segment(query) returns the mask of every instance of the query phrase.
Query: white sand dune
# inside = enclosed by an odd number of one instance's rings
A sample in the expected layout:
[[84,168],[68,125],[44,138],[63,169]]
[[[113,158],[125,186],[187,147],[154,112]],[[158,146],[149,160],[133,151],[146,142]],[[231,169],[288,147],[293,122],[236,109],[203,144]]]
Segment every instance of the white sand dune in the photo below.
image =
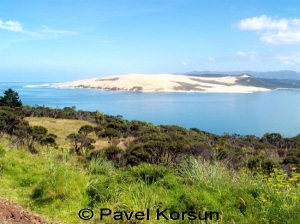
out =
[[112,76],[80,80],[59,84],[55,87],[64,88],[90,88],[114,90],[132,91],[153,92],[164,92],[187,91],[222,92],[237,92],[248,93],[260,91],[267,91],[270,89],[259,87],[238,84],[239,79],[244,79],[249,77],[248,75],[236,76],[212,77],[194,76],[184,75],[162,74],[129,74],[127,75]]

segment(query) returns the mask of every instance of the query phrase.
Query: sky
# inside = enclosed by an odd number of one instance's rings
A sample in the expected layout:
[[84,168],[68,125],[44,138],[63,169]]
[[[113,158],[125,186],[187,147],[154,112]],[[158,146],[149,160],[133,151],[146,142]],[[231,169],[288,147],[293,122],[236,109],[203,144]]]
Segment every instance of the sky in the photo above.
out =
[[193,71],[240,71],[244,70],[263,71],[289,70],[300,71],[300,7],[299,0],[274,1],[268,0],[163,0],[34,0],[27,1],[20,0],[1,0],[0,5],[0,81],[48,81],[55,82],[134,73],[154,74],[159,73],[183,73]]

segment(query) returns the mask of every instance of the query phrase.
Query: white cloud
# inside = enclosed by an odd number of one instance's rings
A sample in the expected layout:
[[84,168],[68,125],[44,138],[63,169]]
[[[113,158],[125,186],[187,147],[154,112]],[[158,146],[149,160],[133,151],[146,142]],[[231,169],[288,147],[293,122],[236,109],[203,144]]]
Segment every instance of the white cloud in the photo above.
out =
[[237,53],[236,51],[236,53],[238,57],[248,59],[253,61],[257,59],[257,57],[258,53],[256,52],[251,51],[249,52],[238,51]]
[[42,32],[45,33],[50,33],[56,35],[60,34],[69,35],[73,35],[77,34],[76,32],[65,30],[58,30],[52,29],[44,25],[42,25],[41,28],[42,28]]
[[240,21],[236,26],[241,30],[249,30],[256,31],[260,37],[261,41],[271,44],[300,44],[300,19],[296,18],[292,19],[282,18],[278,19],[266,16],[267,15],[263,15],[259,17],[246,18]]
[[182,62],[182,64],[181,62],[182,66],[186,67],[188,65],[187,62]]
[[284,55],[278,54],[275,56],[275,60],[279,62],[284,64],[293,65],[300,64],[300,56],[298,55]]
[[298,31],[287,31],[285,32],[281,31],[274,33],[276,32],[268,32],[261,34],[260,39],[264,42],[272,44],[300,44],[300,30]]
[[239,57],[246,57],[247,54],[245,52],[239,51],[236,53]]
[[213,62],[217,61],[216,60],[214,57],[210,57],[209,56],[208,61]]
[[51,35],[56,37],[59,35],[76,35],[77,33],[72,31],[64,30],[60,30],[52,29],[44,25],[39,27],[41,28],[33,32],[34,31],[25,30],[22,26],[18,21],[11,21],[11,20],[4,22],[1,19],[0,22],[0,29],[16,32],[38,37]]
[[23,30],[22,26],[19,22],[15,21],[9,21],[3,22],[1,19],[0,21],[0,29],[1,29],[17,32],[23,32]]
[[265,16],[267,15],[263,15],[259,17],[248,18],[244,19],[239,22],[238,27],[242,30],[255,30],[259,31],[266,30],[286,30],[288,27],[288,20],[286,19],[278,19],[280,20],[273,19],[270,17]]
[[296,52],[288,54],[287,54],[280,52],[269,54],[260,53],[252,51],[247,52],[243,51],[237,51],[236,53],[236,57],[233,58],[234,61],[239,61],[253,63],[257,64],[274,63],[277,65],[281,64],[288,65],[300,65],[300,53]]

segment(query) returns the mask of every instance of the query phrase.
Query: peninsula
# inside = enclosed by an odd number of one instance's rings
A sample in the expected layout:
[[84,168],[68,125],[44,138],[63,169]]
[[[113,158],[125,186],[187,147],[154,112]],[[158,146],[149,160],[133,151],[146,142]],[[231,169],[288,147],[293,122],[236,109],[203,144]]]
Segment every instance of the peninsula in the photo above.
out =
[[169,74],[129,74],[127,75],[123,75],[103,77],[89,79],[79,80],[71,82],[57,84],[52,87],[61,88],[87,88],[92,89],[115,90],[123,91],[144,92],[171,92],[182,91],[187,92],[191,91],[202,92],[217,92],[248,93],[260,91],[267,91],[272,89],[269,85],[252,76],[246,74],[238,75],[210,76],[181,75]]

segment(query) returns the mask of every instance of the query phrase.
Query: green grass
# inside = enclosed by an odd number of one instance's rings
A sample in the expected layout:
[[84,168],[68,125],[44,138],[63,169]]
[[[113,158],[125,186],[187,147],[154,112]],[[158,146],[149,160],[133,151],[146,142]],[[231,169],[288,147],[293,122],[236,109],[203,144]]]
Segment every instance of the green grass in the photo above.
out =
[[[211,163],[198,159],[191,159],[183,161],[177,169],[145,164],[134,167],[116,169],[111,162],[101,157],[94,159],[89,163],[84,165],[76,162],[76,157],[69,154],[65,151],[49,150],[51,152],[41,151],[39,155],[33,155],[25,151],[0,147],[0,197],[11,200],[24,205],[33,212],[41,215],[51,221],[57,220],[63,223],[170,223],[170,221],[156,221],[154,214],[156,209],[168,209],[168,213],[174,211],[182,212],[187,210],[204,211],[217,211],[220,215],[220,220],[208,222],[198,220],[192,223],[299,223],[300,205],[299,206],[300,192],[299,176],[289,177],[275,170],[274,174],[268,179],[262,175],[253,176],[250,172],[243,170],[236,172],[228,170],[223,164],[217,162]],[[116,221],[111,217],[106,217],[104,221],[100,222],[98,212],[99,208],[109,208],[114,211],[145,211],[150,208],[151,214],[151,220],[142,222],[125,222]],[[95,218],[87,222],[81,221],[77,215],[79,209],[90,207],[95,211]],[[185,221],[174,221],[174,223],[191,223],[186,219]]]
[[66,162],[58,162],[51,154],[47,155],[45,154],[41,156],[29,154],[28,152],[21,150],[7,150],[4,156],[0,157],[0,197],[11,200],[24,205],[36,213],[39,213],[52,220],[61,220],[66,222],[64,223],[78,223],[77,212],[85,203],[85,191],[88,180],[84,170]]

